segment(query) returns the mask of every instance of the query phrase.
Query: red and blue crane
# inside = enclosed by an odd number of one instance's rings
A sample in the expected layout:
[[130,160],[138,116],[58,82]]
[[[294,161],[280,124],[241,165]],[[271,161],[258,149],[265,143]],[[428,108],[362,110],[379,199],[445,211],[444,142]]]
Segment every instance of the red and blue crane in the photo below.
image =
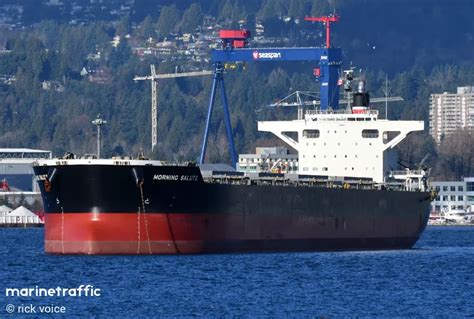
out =
[[321,110],[339,109],[339,91],[338,80],[340,76],[340,69],[342,62],[341,49],[330,47],[329,28],[330,22],[338,22],[339,16],[326,16],[324,17],[306,17],[305,20],[323,22],[326,26],[326,47],[321,48],[319,47],[265,48],[248,48],[250,36],[250,31],[246,30],[221,30],[219,34],[223,48],[212,50],[211,55],[211,60],[214,71],[205,130],[201,151],[200,160],[200,164],[204,163],[211,118],[214,105],[217,87],[220,86],[222,104],[224,109],[224,118],[229,146],[230,155],[233,167],[235,167],[237,162],[237,155],[234,142],[227,99],[224,82],[224,67],[226,63],[239,62],[257,62],[306,61],[317,61],[318,65],[314,70],[313,74],[320,83],[320,96],[321,102],[320,106]]

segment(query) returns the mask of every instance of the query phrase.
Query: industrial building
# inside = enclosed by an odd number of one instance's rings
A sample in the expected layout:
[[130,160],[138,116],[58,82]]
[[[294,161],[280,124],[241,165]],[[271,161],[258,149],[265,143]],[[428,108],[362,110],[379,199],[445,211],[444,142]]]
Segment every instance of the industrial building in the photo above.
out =
[[462,129],[467,129],[474,133],[474,86],[470,86],[466,87],[457,87],[457,93],[451,93],[445,92],[441,94],[431,94],[430,98],[429,115],[429,126],[430,134],[438,144],[442,141],[444,137],[457,130]]
[[462,209],[466,210],[470,208],[474,210],[474,177],[468,177],[460,181],[440,181],[432,182],[432,187],[439,193],[432,203],[432,211],[440,212],[450,209]]
[[52,155],[51,151],[40,150],[21,148],[13,148],[9,149],[0,149],[0,181],[2,186],[0,191],[23,192],[38,192],[32,167],[32,163],[36,160],[41,159],[51,159]]

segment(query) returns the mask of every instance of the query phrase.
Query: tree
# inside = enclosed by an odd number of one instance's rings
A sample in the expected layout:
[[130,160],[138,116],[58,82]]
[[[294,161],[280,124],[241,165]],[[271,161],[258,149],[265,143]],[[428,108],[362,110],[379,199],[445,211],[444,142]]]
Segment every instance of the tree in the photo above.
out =
[[317,17],[319,16],[328,15],[330,12],[330,7],[328,1],[329,0],[314,0],[313,3],[311,12],[311,16]]
[[445,180],[460,180],[464,177],[472,176],[474,173],[474,134],[466,130],[457,130],[446,137],[441,143],[439,147],[439,156],[440,160],[436,169],[436,175]]
[[233,3],[231,0],[227,0],[224,5],[220,11],[219,16],[219,20],[222,21],[232,20],[233,8]]
[[286,9],[284,5],[281,0],[268,0],[262,8],[260,12],[260,17],[264,20],[265,20],[286,15]]
[[152,38],[156,36],[155,27],[154,21],[150,15],[148,15],[142,22],[140,25],[139,30],[139,35],[144,39]]
[[181,31],[186,33],[190,33],[194,31],[198,26],[202,25],[203,15],[200,5],[197,3],[193,3],[184,13],[181,22]]
[[288,11],[288,15],[293,18],[301,18],[304,14],[305,6],[305,2],[308,0],[291,0],[290,3]]
[[167,36],[176,28],[176,26],[179,21],[179,14],[177,9],[175,5],[169,6],[164,6],[161,10],[157,26],[158,35],[161,39]]
[[116,28],[116,34],[120,36],[124,36],[130,33],[131,31],[131,23],[129,15],[125,15],[127,16],[123,16],[119,21]]

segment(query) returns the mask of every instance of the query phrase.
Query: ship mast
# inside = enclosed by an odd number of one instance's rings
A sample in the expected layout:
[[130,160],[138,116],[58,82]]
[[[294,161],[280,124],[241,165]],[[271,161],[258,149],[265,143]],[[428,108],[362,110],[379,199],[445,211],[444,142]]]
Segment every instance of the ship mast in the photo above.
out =
[[96,119],[92,121],[92,124],[96,125],[97,129],[97,157],[100,158],[101,154],[100,155],[101,149],[101,126],[107,123],[107,121],[106,121],[101,118],[100,119],[100,114],[98,114]]

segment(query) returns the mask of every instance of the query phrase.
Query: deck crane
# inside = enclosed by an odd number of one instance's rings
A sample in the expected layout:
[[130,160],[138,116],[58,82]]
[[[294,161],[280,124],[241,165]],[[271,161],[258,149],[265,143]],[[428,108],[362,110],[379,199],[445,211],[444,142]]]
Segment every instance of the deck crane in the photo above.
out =
[[[339,108],[339,88],[338,81],[340,74],[340,68],[342,64],[341,53],[341,48],[331,48],[328,40],[325,47],[275,48],[248,48],[248,41],[250,37],[250,32],[246,30],[220,30],[220,36],[223,47],[211,51],[211,60],[214,70],[213,81],[209,103],[205,131],[201,149],[200,164],[204,163],[211,117],[214,103],[217,85],[220,84],[221,94],[224,110],[224,121],[225,121],[232,166],[236,166],[237,159],[226,95],[223,76],[225,63],[246,62],[267,62],[296,61],[316,61],[319,63],[318,67],[313,73],[315,77],[320,83],[320,108],[323,110]],[[338,21],[339,17],[328,17],[324,21],[327,25],[327,37],[329,34],[329,23]]]
[[152,125],[151,130],[151,138],[152,142],[151,147],[152,153],[157,145],[157,126],[158,121],[157,114],[158,101],[157,92],[157,80],[160,79],[176,78],[183,77],[199,76],[212,75],[213,71],[202,70],[202,71],[187,72],[177,73],[161,74],[157,74],[156,71],[155,65],[152,64],[150,67],[151,71],[150,75],[144,76],[135,76],[133,81],[151,80],[151,95],[152,99],[151,112]]

